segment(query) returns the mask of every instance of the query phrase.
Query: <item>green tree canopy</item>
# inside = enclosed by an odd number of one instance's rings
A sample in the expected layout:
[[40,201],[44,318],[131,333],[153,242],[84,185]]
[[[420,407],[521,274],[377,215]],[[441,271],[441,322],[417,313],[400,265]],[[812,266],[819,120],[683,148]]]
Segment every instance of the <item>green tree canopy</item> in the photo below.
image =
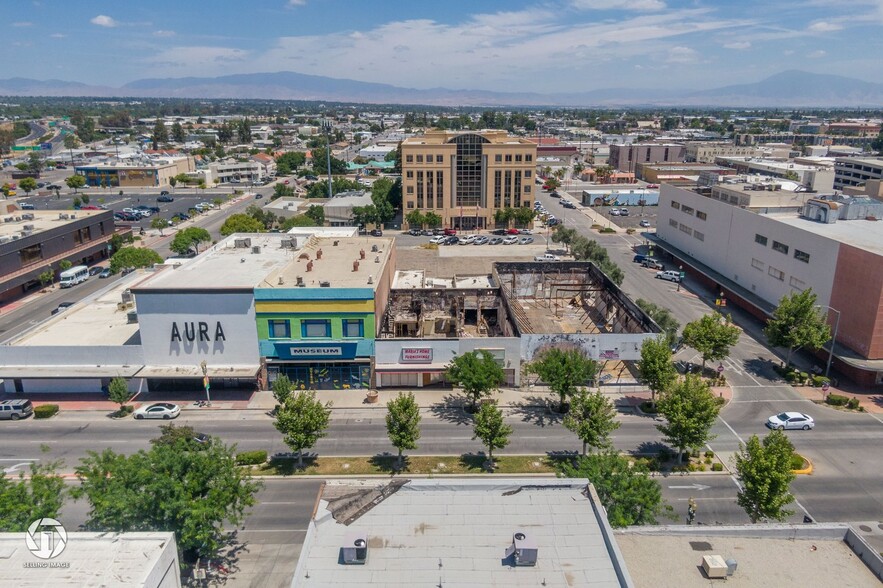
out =
[[276,413],[275,417],[274,426],[283,436],[283,441],[290,449],[298,453],[298,465],[303,466],[303,450],[313,447],[317,441],[327,435],[327,427],[329,423],[331,410],[331,402],[324,404],[315,397],[315,392],[311,390],[304,390],[289,396]]
[[163,234],[164,229],[168,227],[169,220],[158,216],[151,218],[150,226],[151,228],[159,230],[161,237]]
[[324,226],[325,222],[325,218],[324,207],[316,205],[312,205],[308,207],[305,216],[314,221],[315,226]]
[[670,389],[677,379],[677,372],[672,359],[672,355],[668,342],[664,336],[656,338],[649,338],[644,341],[641,348],[641,359],[637,365],[641,379],[650,389],[652,396],[651,401],[655,404],[657,393]]
[[562,462],[561,467],[562,474],[571,478],[586,478],[591,481],[607,514],[608,521],[612,527],[619,528],[637,525],[657,525],[659,517],[671,517],[672,508],[663,502],[661,485],[650,476],[649,468],[641,463],[631,464],[629,459],[620,455],[613,451],[580,456],[574,463]]
[[659,413],[666,419],[666,423],[657,425],[657,429],[665,436],[665,440],[678,449],[678,462],[680,462],[685,448],[698,448],[714,438],[710,431],[719,413],[719,406],[707,383],[698,375],[688,374],[685,378],[663,393],[657,405]]
[[465,353],[454,358],[446,368],[446,379],[454,385],[461,387],[466,395],[471,399],[472,410],[475,410],[478,400],[483,397],[488,396],[500,386],[505,379],[505,374],[494,357],[487,350],[478,350],[471,352]]
[[199,251],[199,247],[201,243],[210,242],[212,239],[210,234],[206,229],[199,227],[188,227],[188,228],[178,231],[169,246],[170,250],[180,255],[187,255],[192,248],[197,254]]
[[403,450],[412,450],[417,448],[417,442],[420,437],[420,426],[421,416],[413,392],[399,393],[399,395],[387,403],[386,427],[388,435],[392,444],[398,451],[398,467],[401,468],[403,464]]
[[406,222],[408,223],[409,227],[419,229],[425,225],[425,217],[421,210],[416,210],[416,209],[409,212],[405,217]]
[[790,484],[796,476],[792,471],[791,458],[794,452],[794,448],[787,436],[782,431],[772,431],[761,442],[756,435],[752,435],[744,446],[740,442],[740,451],[736,456],[736,468],[741,487],[737,496],[737,503],[746,511],[752,523],[765,520],[783,521],[794,512],[784,508],[795,500],[790,491]]
[[37,183],[35,179],[31,177],[27,177],[19,180],[19,188],[29,195],[33,191],[37,189]]
[[65,184],[76,192],[81,188],[86,185],[86,177],[76,174],[65,179]]
[[587,357],[581,349],[567,349],[551,348],[532,361],[528,367],[529,371],[538,375],[550,388],[552,392],[559,395],[561,412],[564,412],[566,400],[571,397],[582,387],[594,379],[598,372],[598,363]]
[[260,233],[265,231],[264,226],[261,222],[246,214],[233,214],[226,219],[220,229],[220,234],[225,237],[235,233]]
[[[364,187],[356,181],[341,177],[335,177],[332,181],[332,195],[347,191],[362,190]],[[307,191],[306,198],[328,198],[328,185],[326,180],[315,182],[308,187]]]
[[123,247],[111,256],[110,267],[112,272],[116,273],[125,268],[135,268],[150,267],[154,265],[163,263],[162,257],[152,249],[136,247]]
[[586,455],[587,447],[596,448],[606,448],[611,445],[610,434],[621,426],[616,420],[616,411],[613,405],[600,391],[588,392],[583,388],[573,397],[570,409],[564,419],[563,423],[565,427],[577,435],[583,444],[582,453]]
[[729,318],[717,313],[713,313],[704,316],[699,320],[688,323],[684,328],[682,336],[684,344],[694,349],[700,353],[703,359],[702,368],[704,369],[707,361],[717,361],[726,358],[729,354],[730,350],[738,341],[741,331],[737,326],[733,325]]
[[816,305],[817,296],[810,288],[800,292],[793,293],[783,296],[764,330],[770,344],[774,346],[787,348],[786,365],[790,365],[792,355],[794,350],[804,347],[813,350],[821,348],[830,337],[830,328],[826,321],[825,315]]
[[108,386],[108,399],[113,402],[119,404],[121,408],[128,402],[130,401],[133,395],[129,390],[127,381],[123,378],[119,377],[115,377],[110,382]]
[[183,128],[180,122],[175,121],[171,128],[171,136],[174,141],[178,143],[184,143],[186,139],[185,133]]
[[169,142],[169,136],[168,131],[161,117],[157,117],[156,121],[153,128],[153,132],[151,137],[152,147],[155,151],[163,144]]
[[504,423],[502,411],[494,403],[486,403],[481,405],[474,418],[474,439],[479,439],[487,449],[489,469],[493,470],[493,450],[505,448],[509,443],[509,438],[513,431],[512,427]]
[[[318,146],[311,149],[312,159],[312,165],[314,173],[318,175],[327,175],[327,147],[323,146]],[[345,175],[347,172],[347,166],[345,162],[331,155],[331,172],[332,176],[337,175]]]
[[680,325],[668,309],[659,306],[643,299],[636,299],[636,305],[650,317],[662,330],[665,335],[668,344],[670,348],[674,348],[678,342],[678,332]]
[[64,480],[57,472],[59,464],[55,462],[43,464],[32,462],[28,472],[20,472],[16,479],[7,475],[0,476],[0,530],[9,533],[24,533],[34,520],[46,517],[58,519],[67,490]]
[[234,447],[226,446],[218,438],[213,438],[198,451],[192,451],[192,443],[184,439],[172,444],[154,444],[150,449],[127,456],[106,448],[102,453],[91,452],[75,470],[81,485],[72,492],[76,498],[86,498],[91,506],[85,526],[88,530],[106,532],[155,531],[170,531],[175,533],[176,543],[187,561],[200,557],[213,557],[228,540],[226,529],[240,525],[248,508],[255,504],[255,495],[261,485],[251,479],[248,472],[235,464]]

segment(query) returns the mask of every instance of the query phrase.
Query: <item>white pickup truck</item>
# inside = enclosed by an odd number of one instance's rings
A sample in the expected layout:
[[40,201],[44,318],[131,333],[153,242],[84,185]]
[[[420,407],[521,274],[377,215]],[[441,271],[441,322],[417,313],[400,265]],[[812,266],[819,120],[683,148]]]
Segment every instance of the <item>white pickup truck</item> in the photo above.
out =
[[534,257],[534,261],[560,261],[559,257],[549,253],[547,253],[542,255],[538,255]]

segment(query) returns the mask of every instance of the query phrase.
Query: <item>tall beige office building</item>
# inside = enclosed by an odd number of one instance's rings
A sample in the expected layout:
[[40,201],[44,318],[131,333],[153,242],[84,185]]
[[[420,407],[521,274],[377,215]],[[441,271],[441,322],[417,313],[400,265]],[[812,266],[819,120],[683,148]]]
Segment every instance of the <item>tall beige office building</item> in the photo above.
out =
[[526,140],[509,136],[505,131],[455,132],[432,130],[421,136],[405,139],[402,143],[403,203],[405,216],[412,210],[430,211],[442,216],[444,227],[468,230],[495,227],[494,214],[499,209],[533,206],[535,187],[536,144]]

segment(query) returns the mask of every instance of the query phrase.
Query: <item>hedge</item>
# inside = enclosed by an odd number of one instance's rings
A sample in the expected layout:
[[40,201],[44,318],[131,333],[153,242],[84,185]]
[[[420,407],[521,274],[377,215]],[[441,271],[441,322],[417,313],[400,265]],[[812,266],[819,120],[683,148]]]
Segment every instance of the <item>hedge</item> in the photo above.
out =
[[236,456],[236,463],[239,465],[259,465],[265,463],[268,455],[266,450],[258,450],[254,451],[249,451],[238,453]]
[[53,416],[58,413],[59,409],[59,405],[49,404],[41,405],[34,408],[34,419],[44,419],[49,418]]
[[850,399],[847,397],[839,394],[829,393],[826,399],[826,403],[835,406],[846,406]]

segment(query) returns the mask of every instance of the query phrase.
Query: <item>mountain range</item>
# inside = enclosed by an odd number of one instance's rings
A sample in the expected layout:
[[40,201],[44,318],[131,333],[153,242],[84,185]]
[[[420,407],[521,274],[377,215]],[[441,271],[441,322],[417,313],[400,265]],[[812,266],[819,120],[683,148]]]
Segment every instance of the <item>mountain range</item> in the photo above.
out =
[[673,106],[753,107],[883,107],[883,84],[835,75],[788,70],[754,83],[731,85],[713,89],[668,91],[651,88],[601,88],[569,93],[505,92],[441,88],[423,89],[406,88],[393,85],[288,72],[242,74],[213,77],[162,78],[137,80],[119,87],[95,86],[77,82],[20,78],[0,79],[0,95],[17,96],[267,99],[284,100],[308,100],[384,104],[418,104],[440,106],[539,106],[562,107]]

